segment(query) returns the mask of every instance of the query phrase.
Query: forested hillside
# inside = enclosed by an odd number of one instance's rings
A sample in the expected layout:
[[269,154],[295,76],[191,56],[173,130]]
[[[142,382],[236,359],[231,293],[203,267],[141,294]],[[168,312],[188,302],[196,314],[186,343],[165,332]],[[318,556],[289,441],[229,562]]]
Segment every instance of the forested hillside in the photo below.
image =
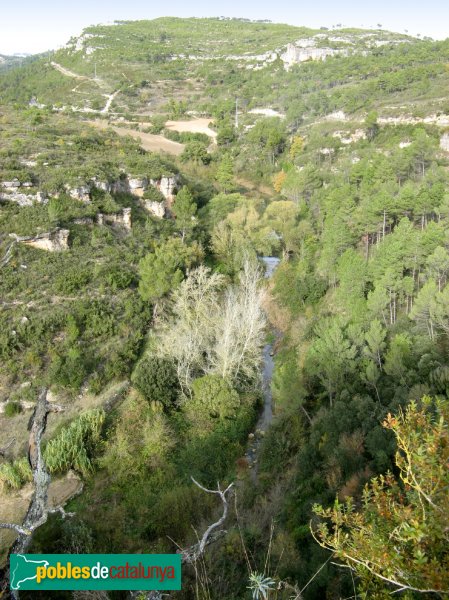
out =
[[[200,488],[225,489],[233,481],[225,530],[183,572],[183,589],[169,597],[233,600],[380,598],[437,598],[449,593],[448,440],[449,345],[449,101],[447,97],[449,44],[377,30],[318,30],[239,20],[169,18],[92,27],[50,56],[32,58],[0,75],[0,451],[1,521],[22,523],[33,489],[26,428],[42,387],[48,389],[47,400],[65,409],[49,417],[42,452],[54,485],[53,501],[75,514],[71,518],[46,514],[45,523],[33,532],[29,552],[171,552],[192,547],[222,512],[219,497]],[[258,419],[267,396],[267,356],[274,353],[273,418],[262,431]],[[265,279],[263,256],[281,259],[273,275]],[[17,534],[0,528],[4,559]],[[69,591],[47,597],[71,598]]]

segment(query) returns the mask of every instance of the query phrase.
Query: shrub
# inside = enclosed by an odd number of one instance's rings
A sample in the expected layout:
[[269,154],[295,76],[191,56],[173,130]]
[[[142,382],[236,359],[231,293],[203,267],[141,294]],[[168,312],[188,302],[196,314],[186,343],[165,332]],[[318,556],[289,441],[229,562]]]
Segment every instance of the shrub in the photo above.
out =
[[14,461],[13,463],[7,462],[0,465],[0,486],[2,489],[7,491],[15,489],[20,489],[24,484],[32,479],[32,473],[27,458],[23,457]]
[[204,376],[193,381],[192,386],[193,394],[193,398],[186,402],[185,409],[186,415],[196,434],[201,434],[206,433],[214,428],[214,423],[235,418],[240,405],[240,399],[238,394],[225,379],[218,375],[213,374]]
[[104,411],[100,409],[93,409],[86,412],[73,421],[66,427],[64,427],[56,437],[49,441],[44,452],[44,458],[48,469],[50,473],[62,473],[67,472],[71,467],[85,476],[92,472],[92,465],[91,458],[100,440],[101,430],[105,417]]
[[14,416],[20,413],[21,411],[21,407],[19,402],[18,402],[11,401],[6,404],[5,409],[5,416],[10,417]]
[[178,396],[179,388],[179,384],[174,364],[170,360],[162,358],[150,356],[151,357],[144,357],[138,364],[132,376],[132,381],[136,387],[148,401],[157,401],[162,403],[166,409],[170,409],[174,406]]

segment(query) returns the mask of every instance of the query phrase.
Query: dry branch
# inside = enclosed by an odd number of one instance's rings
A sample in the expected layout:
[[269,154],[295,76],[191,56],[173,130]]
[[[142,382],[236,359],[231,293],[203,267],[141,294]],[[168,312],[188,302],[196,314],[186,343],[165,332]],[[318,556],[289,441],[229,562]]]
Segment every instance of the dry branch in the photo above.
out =
[[[28,457],[32,472],[34,484],[34,492],[27,513],[21,526],[16,524],[0,523],[0,528],[15,530],[18,535],[9,553],[25,553],[30,545],[33,532],[47,521],[49,514],[58,511],[64,515],[68,514],[61,508],[48,509],[48,491],[51,478],[46,467],[41,448],[42,437],[46,429],[47,417],[50,412],[59,412],[63,410],[62,406],[47,402],[47,390],[43,389],[39,395],[35,408],[28,425],[29,435]],[[7,598],[9,582],[9,567],[6,567],[0,590]],[[11,591],[12,598],[18,598],[18,592]]]
[[215,530],[219,528],[223,524],[227,517],[228,511],[228,501],[226,496],[230,491],[234,485],[232,482],[223,492],[220,488],[221,485],[217,484],[217,490],[211,490],[206,488],[199,483],[192,477],[191,478],[195,485],[207,493],[216,494],[221,498],[223,505],[223,513],[219,520],[208,527],[201,538],[198,543],[185,550],[182,550],[181,554],[183,562],[192,563],[199,559],[204,552],[206,545],[215,540],[217,536],[213,534]]

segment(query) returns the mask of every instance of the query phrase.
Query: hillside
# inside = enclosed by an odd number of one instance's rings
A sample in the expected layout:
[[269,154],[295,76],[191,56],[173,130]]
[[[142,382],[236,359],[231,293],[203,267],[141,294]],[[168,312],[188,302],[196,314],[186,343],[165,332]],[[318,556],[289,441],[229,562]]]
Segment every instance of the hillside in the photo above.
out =
[[[35,96],[42,104],[100,111],[104,104],[103,95],[119,91],[111,110],[120,113],[134,111],[153,114],[170,100],[182,100],[190,106],[193,102],[197,110],[211,110],[207,98],[223,99],[223,90],[230,96],[237,94],[250,106],[255,105],[253,96],[260,97],[257,91],[264,85],[263,100],[276,102],[283,111],[292,98],[272,91],[291,86],[296,76],[285,73],[285,67],[299,60],[307,60],[307,53],[316,58],[325,57],[329,66],[320,77],[325,89],[330,68],[338,78],[338,87],[343,87],[348,80],[352,82],[356,71],[386,53],[392,54],[392,71],[410,65],[410,76],[416,79],[416,67],[423,63],[419,48],[429,44],[403,35],[381,31],[343,30],[322,31],[276,24],[247,22],[238,20],[162,18],[153,21],[119,22],[113,25],[90,27],[84,30],[80,37],[72,39],[65,48],[39,60],[29,69],[18,71],[3,83],[3,94],[13,93],[24,102]],[[302,64],[306,80],[296,92],[301,95],[313,92],[307,83],[310,64]],[[401,85],[405,81],[402,73]]]
[[[33,533],[30,549],[35,552],[169,552],[194,547],[198,535],[221,516],[218,498],[195,485],[191,477],[210,489],[236,482],[225,531],[210,544],[195,567],[186,563],[182,591],[169,595],[175,599],[260,600],[370,598],[435,598],[449,589],[447,452],[449,292],[449,41],[434,42],[379,30],[318,30],[242,20],[165,18],[90,27],[60,50],[0,73],[0,475],[0,519],[21,521],[31,489],[26,427],[42,387],[48,388],[48,402],[63,405],[64,411],[50,416],[44,440],[44,457],[62,503],[68,500],[73,519],[47,514],[47,522]],[[264,278],[264,265],[280,263],[270,278]],[[16,533],[0,531],[6,550]]]

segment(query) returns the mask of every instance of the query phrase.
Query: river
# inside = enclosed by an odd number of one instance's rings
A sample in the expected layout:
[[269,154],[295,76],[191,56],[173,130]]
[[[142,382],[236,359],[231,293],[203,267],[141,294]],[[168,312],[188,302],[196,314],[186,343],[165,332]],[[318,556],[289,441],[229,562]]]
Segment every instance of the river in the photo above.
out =
[[[251,473],[251,477],[255,482],[257,475],[257,456],[263,438],[273,418],[273,410],[271,384],[274,368],[274,347],[275,341],[265,344],[263,349],[262,380],[263,406],[255,427],[255,433],[250,434],[247,450],[245,454]],[[280,259],[276,257],[262,257],[261,259],[265,265],[265,278],[269,279],[273,274],[279,263]]]

